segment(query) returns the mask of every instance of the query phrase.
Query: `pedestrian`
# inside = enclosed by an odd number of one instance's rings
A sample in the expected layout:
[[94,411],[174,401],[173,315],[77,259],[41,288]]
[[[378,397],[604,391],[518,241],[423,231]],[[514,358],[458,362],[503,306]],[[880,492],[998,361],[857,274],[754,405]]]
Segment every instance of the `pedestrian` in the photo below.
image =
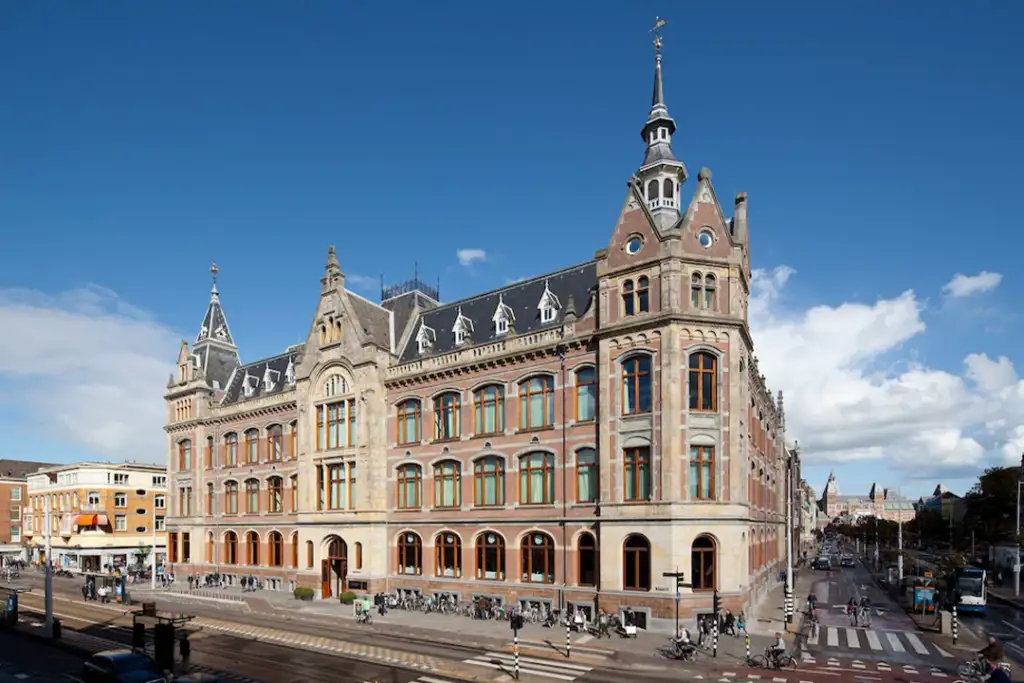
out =
[[741,611],[737,617],[736,625],[737,629],[737,634],[742,633],[746,636],[749,635],[746,628],[746,621],[745,612],[741,610]]
[[187,633],[183,633],[179,645],[183,669],[187,671],[190,656],[191,648]]

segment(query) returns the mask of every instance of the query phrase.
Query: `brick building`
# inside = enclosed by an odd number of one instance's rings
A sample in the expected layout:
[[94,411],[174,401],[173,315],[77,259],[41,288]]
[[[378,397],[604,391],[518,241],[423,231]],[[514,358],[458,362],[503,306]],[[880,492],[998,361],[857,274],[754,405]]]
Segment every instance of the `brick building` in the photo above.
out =
[[160,466],[131,463],[79,463],[74,465],[54,466],[27,476],[27,505],[23,513],[23,535],[33,562],[41,562],[44,557],[46,512],[49,508],[51,557],[59,566],[71,570],[100,572],[136,564],[144,555],[146,564],[150,561],[149,552],[156,552],[158,563],[162,563],[165,551],[166,469]]
[[840,494],[834,471],[827,480],[822,497],[818,501],[818,506],[826,519],[846,518],[855,521],[860,518],[873,517],[884,520],[909,522],[916,516],[914,503],[895,492],[873,483],[866,496],[855,494]]
[[746,194],[739,194],[729,219],[716,197],[707,168],[686,191],[687,171],[670,144],[676,127],[664,102],[659,52],[650,113],[642,128],[646,157],[630,179],[615,227],[591,260],[486,293],[442,305],[438,291],[417,279],[383,290],[380,305],[350,292],[333,247],[329,252],[317,307],[305,342],[271,358],[241,364],[215,281],[207,311],[194,344],[182,343],[176,374],[167,386],[171,553],[179,575],[217,570],[232,578],[259,575],[272,587],[310,586],[324,599],[344,592],[409,590],[557,605],[563,602],[614,611],[629,605],[644,619],[669,619],[675,612],[674,588],[661,573],[682,568],[692,586],[679,597],[683,615],[709,609],[713,588],[734,608],[756,601],[785,561],[785,450],[783,413],[759,373],[747,322],[750,269]]
[[0,459],[0,563],[25,558],[22,530],[22,513],[27,504],[26,485],[27,475],[40,469],[52,466],[48,463],[4,459]]

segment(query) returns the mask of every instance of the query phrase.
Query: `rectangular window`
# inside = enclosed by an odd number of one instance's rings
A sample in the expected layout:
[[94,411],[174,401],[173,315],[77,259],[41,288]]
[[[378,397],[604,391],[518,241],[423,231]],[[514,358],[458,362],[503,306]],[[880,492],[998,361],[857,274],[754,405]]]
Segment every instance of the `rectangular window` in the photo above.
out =
[[246,512],[252,514],[259,513],[259,482],[256,480],[249,480],[245,482],[246,504]]
[[598,481],[598,475],[596,451],[590,448],[584,448],[577,451],[576,456],[576,503],[590,503],[597,501]]
[[399,467],[397,473],[397,507],[400,509],[415,509],[420,507],[421,471],[420,466],[410,464]]
[[190,532],[183,532],[181,535],[181,561],[184,563],[190,563]]
[[154,507],[157,509],[166,509],[166,497],[163,495],[155,495],[154,498]]
[[115,519],[114,530],[123,532],[127,530],[127,517],[124,515],[115,515]]
[[[114,504],[116,508],[123,508],[127,507],[127,494],[123,493],[116,493],[114,497]],[[63,508],[63,504],[61,507]]]
[[575,418],[578,422],[595,420],[596,414],[596,373],[595,368],[581,368],[575,373],[576,383],[575,391],[576,395],[576,413]]
[[356,464],[353,462],[348,464],[348,491],[349,509],[356,509],[357,501],[356,480]]
[[277,476],[269,480],[268,485],[268,512],[273,513],[280,513],[284,512],[284,503],[283,480]]
[[12,544],[16,544],[21,542],[21,527],[12,527],[10,536]]
[[521,505],[552,504],[554,500],[554,456],[546,453],[533,453],[521,457],[519,462],[520,482],[520,488],[519,501]]
[[446,393],[434,399],[433,405],[434,413],[434,440],[443,441],[458,439],[460,435],[460,422],[461,402],[457,393]]
[[690,446],[690,499],[695,500],[715,500],[714,447],[708,446]]
[[191,468],[191,442],[187,439],[178,443],[179,467],[179,471],[189,471]]
[[347,509],[348,505],[348,489],[345,468],[345,464],[333,464],[328,467],[328,485],[327,508],[333,510]]
[[540,376],[524,381],[519,385],[520,397],[520,429],[536,429],[550,426],[554,424],[554,411],[553,378],[545,376]]
[[444,508],[454,508],[461,506],[461,490],[460,463],[453,461],[446,461],[434,465],[434,479],[435,507]]
[[623,462],[624,472],[623,486],[624,492],[624,501],[647,501],[651,495],[651,482],[650,449],[646,447],[625,449]]
[[227,482],[225,485],[225,514],[238,514],[238,484],[235,482]]
[[317,475],[317,487],[316,510],[323,510],[325,507],[325,469],[323,465],[317,465],[316,469]]
[[213,461],[214,441],[213,437],[207,437],[207,443],[205,453],[205,468],[208,470],[213,468]]
[[326,450],[346,447],[356,445],[357,435],[356,405],[354,398],[334,403],[317,406],[317,450]]
[[480,435],[498,434],[505,430],[504,420],[504,388],[496,384],[479,389],[474,394],[475,434]]
[[[167,541],[168,546],[167,549],[168,562],[176,564],[178,556],[177,550],[178,548],[178,540],[177,533],[169,531]],[[162,518],[158,518],[158,525]]]
[[18,501],[22,500],[22,489],[17,486],[10,488],[10,496],[11,500]]
[[292,513],[298,512],[298,476],[293,476],[290,481],[291,485],[290,502],[291,507],[290,509]]
[[479,506],[503,506],[505,502],[504,480],[505,476],[503,459],[494,456],[488,456],[477,460],[474,464],[474,505]]

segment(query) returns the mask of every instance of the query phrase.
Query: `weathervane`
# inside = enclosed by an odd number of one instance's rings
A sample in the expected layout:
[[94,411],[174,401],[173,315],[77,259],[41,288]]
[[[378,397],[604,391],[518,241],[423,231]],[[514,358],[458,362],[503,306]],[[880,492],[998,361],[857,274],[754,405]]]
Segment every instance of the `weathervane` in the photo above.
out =
[[660,31],[667,23],[667,20],[663,19],[656,15],[656,21],[654,27],[649,32],[655,37],[653,42],[656,53],[660,53],[662,45],[662,39]]
[[212,281],[214,290],[216,290],[217,279],[219,271],[218,266],[214,260],[210,268],[210,272],[212,277]]

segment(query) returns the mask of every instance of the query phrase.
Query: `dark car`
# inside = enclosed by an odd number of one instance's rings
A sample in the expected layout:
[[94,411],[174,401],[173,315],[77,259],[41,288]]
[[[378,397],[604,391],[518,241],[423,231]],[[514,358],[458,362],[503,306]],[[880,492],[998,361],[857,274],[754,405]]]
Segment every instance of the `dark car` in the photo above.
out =
[[165,682],[165,677],[156,667],[153,661],[145,655],[136,653],[129,650],[112,650],[98,653],[92,656],[84,663],[83,674],[84,683],[142,683]]
[[854,567],[855,565],[853,556],[849,555],[842,555],[840,563],[841,567]]

